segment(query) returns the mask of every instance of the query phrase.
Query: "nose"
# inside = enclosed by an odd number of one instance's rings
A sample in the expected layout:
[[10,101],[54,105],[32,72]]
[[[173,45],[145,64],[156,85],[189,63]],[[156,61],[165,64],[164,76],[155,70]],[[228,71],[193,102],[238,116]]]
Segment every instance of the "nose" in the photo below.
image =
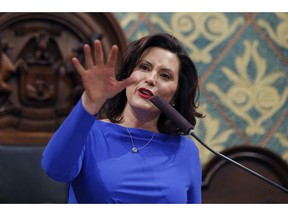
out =
[[145,81],[148,85],[155,86],[157,82],[157,75],[156,71],[151,71],[153,72],[147,73],[147,76]]

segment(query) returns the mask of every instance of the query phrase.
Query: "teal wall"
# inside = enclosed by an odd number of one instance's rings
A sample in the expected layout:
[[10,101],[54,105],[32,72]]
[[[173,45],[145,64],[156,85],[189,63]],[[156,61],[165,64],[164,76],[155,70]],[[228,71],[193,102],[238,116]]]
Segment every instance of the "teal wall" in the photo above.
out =
[[[251,145],[269,149],[280,156],[288,163],[288,65],[288,13],[186,13],[182,12],[176,13],[117,13],[113,13],[119,22],[128,40],[131,41],[153,32],[168,32],[173,34],[181,41],[196,64],[200,78],[200,105],[199,110],[205,114],[206,118],[198,120],[195,130],[196,134],[211,147],[218,151],[237,145]],[[202,161],[204,165],[213,154],[199,144]]]

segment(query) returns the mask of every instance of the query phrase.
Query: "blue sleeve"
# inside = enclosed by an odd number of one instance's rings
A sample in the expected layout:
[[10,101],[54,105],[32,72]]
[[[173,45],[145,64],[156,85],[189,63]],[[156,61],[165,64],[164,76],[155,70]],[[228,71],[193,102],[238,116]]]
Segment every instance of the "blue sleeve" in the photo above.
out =
[[195,148],[193,152],[194,152],[193,156],[194,160],[193,159],[192,177],[193,175],[192,180],[191,187],[188,192],[188,203],[194,203],[198,204],[202,203],[202,169],[199,152],[199,151],[195,144],[194,147]]
[[80,100],[59,128],[54,134],[47,145],[42,155],[41,161],[43,170],[45,171],[48,176],[57,181],[65,182],[69,182],[73,180],[78,174],[80,170],[82,163],[81,156],[83,152],[86,140],[95,120],[95,116],[89,114],[84,108],[82,104],[82,100]]

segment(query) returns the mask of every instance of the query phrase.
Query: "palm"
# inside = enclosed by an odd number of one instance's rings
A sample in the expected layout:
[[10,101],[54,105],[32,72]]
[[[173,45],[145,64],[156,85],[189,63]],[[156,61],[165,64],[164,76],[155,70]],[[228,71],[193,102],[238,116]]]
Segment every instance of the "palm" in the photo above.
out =
[[82,80],[86,95],[91,102],[96,102],[100,99],[105,100],[112,97],[136,81],[135,78],[131,77],[123,81],[117,81],[115,77],[115,66],[117,58],[118,50],[117,46],[113,46],[108,57],[106,65],[104,64],[102,47],[100,41],[96,40],[94,43],[94,54],[95,58],[93,62],[90,46],[86,45],[84,46],[84,50],[86,66],[86,69],[82,66],[77,58],[73,58],[73,63],[80,75]]

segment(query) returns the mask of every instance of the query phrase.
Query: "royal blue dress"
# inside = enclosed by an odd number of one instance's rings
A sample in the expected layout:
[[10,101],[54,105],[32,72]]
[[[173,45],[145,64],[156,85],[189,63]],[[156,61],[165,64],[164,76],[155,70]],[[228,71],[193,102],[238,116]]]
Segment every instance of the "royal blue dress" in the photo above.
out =
[[[45,149],[42,156],[42,166],[47,175],[57,181],[69,183],[69,194],[68,203],[185,203],[201,203],[201,184],[202,172],[198,149],[192,140],[184,136],[156,133],[151,143],[137,153],[133,153],[131,139],[125,127],[115,124],[96,120],[94,116],[86,112],[80,100],[76,106],[50,140]],[[143,129],[129,128],[132,137],[136,147],[140,148],[150,140],[154,133]]]

